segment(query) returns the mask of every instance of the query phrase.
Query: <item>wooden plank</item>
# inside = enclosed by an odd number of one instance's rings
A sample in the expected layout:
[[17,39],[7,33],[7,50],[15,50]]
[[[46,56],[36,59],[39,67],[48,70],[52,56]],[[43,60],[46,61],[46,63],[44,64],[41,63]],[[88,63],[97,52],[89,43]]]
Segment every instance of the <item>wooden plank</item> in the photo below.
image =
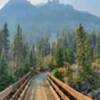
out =
[[28,84],[25,86],[25,88],[18,99],[19,100],[23,100],[23,99],[25,96],[26,92],[28,89],[32,80],[33,79],[29,80]]
[[18,88],[22,85],[25,80],[31,76],[32,72],[30,72],[28,73],[24,76],[18,81],[12,85],[8,87],[8,88],[1,92],[0,93],[0,100],[4,100],[16,92]]
[[49,81],[57,93],[58,93],[62,100],[71,100],[58,88],[56,84],[54,84],[54,83],[49,77],[48,79]]
[[61,88],[65,90],[66,93],[73,97],[77,100],[92,100],[92,98],[86,96],[75,90],[66,84],[65,84],[53,76],[49,73],[48,72],[48,77],[56,83],[56,85],[60,86]]
[[60,99],[53,87],[51,85],[49,81],[48,82],[50,86],[51,91],[54,96],[56,100],[60,100]]
[[0,92],[0,100],[4,100],[9,94],[10,96],[10,94],[13,90],[13,86],[12,85],[10,86],[6,89],[4,91]]
[[30,77],[26,80],[25,81],[19,88],[20,89],[17,89],[16,93],[12,96],[11,100],[18,100],[18,98],[19,98],[21,94],[28,82],[30,78]]

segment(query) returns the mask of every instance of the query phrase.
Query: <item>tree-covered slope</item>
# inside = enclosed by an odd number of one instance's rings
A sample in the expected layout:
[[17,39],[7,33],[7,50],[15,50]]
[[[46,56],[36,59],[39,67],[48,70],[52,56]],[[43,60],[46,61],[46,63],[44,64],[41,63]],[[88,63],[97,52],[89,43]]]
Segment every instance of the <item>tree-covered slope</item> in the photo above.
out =
[[26,36],[29,37],[37,37],[42,35],[40,34],[46,33],[46,34],[59,32],[65,30],[71,30],[75,28],[80,23],[84,25],[86,29],[90,30],[99,29],[100,25],[100,18],[97,17],[93,15],[88,13],[89,12],[78,11],[74,9],[71,5],[66,5],[54,2],[49,2],[40,6],[34,6],[31,4],[26,0],[10,0],[0,12],[0,27],[5,23],[3,22],[7,21],[9,25],[9,29],[11,30],[11,33],[15,34],[15,28],[19,23],[23,29]]

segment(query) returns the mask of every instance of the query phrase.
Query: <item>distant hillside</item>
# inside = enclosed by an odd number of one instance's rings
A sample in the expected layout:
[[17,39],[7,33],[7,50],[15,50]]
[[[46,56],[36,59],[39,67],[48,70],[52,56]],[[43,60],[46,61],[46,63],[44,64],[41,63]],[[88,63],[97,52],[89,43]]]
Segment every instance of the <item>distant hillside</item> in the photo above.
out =
[[[0,27],[5,23],[3,22],[7,21],[9,25],[9,29],[11,30],[11,34],[13,35],[16,33],[14,32],[17,25],[20,24],[22,27],[26,36],[26,37],[30,39],[30,35],[32,38],[31,40],[33,40],[33,38],[40,36],[44,33],[45,34],[47,34],[59,32],[65,30],[69,30],[69,31],[76,27],[78,24],[82,23],[86,28],[86,29],[90,30],[99,29],[100,27],[100,18],[97,17],[93,15],[88,13],[89,12],[78,11],[74,9],[71,5],[67,5],[61,4],[58,2],[49,2],[45,4],[41,4],[37,6],[35,6],[31,5],[28,1],[24,0],[10,0],[6,5],[0,12]],[[53,0],[56,1],[58,0]]]

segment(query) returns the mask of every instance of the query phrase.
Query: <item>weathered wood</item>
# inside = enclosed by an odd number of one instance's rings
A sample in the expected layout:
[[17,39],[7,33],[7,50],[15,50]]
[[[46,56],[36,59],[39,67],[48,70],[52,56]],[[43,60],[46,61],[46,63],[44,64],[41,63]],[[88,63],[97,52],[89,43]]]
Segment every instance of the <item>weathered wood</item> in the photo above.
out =
[[10,86],[6,89],[4,91],[0,92],[0,100],[5,100],[11,97],[18,89],[25,81],[26,80],[32,75],[32,72],[27,73],[23,78],[22,78],[17,82],[14,84]]
[[57,86],[57,84],[56,86],[50,78],[48,78],[48,79],[50,83],[53,87],[57,93],[58,95],[59,93],[60,98],[63,100],[71,100],[60,90]]
[[[54,84],[60,88],[61,92],[63,92],[64,91],[65,94],[67,94],[66,97],[68,95],[69,98],[74,98],[76,100],[92,100],[92,98],[88,97],[77,91],[70,87],[69,85],[65,84],[53,76],[49,73],[48,74],[49,80],[51,80]],[[63,91],[62,91],[62,90],[63,90]]]
[[11,100],[18,100],[19,97],[22,92],[30,79],[30,77],[26,80],[25,81],[21,86],[20,86],[12,97]]
[[4,91],[0,92],[0,100],[4,100],[8,95],[10,95],[13,90],[13,85],[10,86],[6,89]]
[[29,87],[32,80],[32,77],[28,82],[24,89],[20,95],[21,96],[17,99],[19,100],[23,100],[25,97],[27,91]]

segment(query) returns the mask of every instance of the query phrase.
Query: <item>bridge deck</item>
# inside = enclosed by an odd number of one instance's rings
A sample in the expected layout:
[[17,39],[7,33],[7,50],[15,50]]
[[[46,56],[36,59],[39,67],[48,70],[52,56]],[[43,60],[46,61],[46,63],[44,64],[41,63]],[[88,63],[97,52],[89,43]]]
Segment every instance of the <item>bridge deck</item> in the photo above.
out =
[[56,100],[56,99],[50,88],[50,86],[47,80],[47,75],[43,73],[40,73],[40,74],[32,78],[32,80],[28,89],[25,96],[22,100]]

